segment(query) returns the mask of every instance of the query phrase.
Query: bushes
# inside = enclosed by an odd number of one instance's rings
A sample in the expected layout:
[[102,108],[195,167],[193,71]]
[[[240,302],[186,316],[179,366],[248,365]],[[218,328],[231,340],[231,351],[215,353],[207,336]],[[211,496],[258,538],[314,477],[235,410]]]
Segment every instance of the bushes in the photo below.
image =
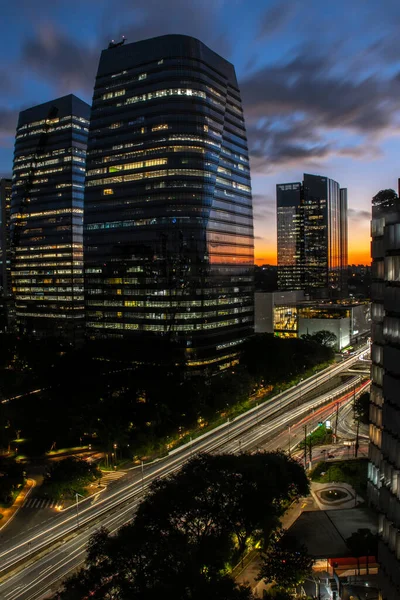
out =
[[361,458],[356,460],[336,461],[331,463],[327,462],[319,462],[310,474],[311,481],[316,481],[321,483],[338,482],[346,483],[352,486],[360,496],[366,497],[367,478],[368,466],[368,459]]
[[0,502],[6,505],[12,503],[16,494],[24,482],[23,466],[11,459],[7,458],[0,458]]
[[84,495],[86,486],[100,478],[101,474],[96,465],[83,460],[70,457],[53,463],[45,475],[43,492],[48,495],[60,499],[72,498],[77,493]]

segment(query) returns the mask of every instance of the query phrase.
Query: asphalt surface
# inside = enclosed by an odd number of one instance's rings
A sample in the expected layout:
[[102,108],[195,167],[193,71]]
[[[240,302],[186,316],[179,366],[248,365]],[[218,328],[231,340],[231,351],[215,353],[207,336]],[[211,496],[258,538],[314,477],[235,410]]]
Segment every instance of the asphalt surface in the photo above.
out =
[[[289,429],[284,427],[298,420],[300,428],[304,426],[304,418],[320,419],[319,409],[333,398],[333,392],[303,403],[301,397],[358,361],[358,354],[310,378],[231,421],[224,424],[180,448],[169,453],[168,457],[147,466],[142,473],[140,468],[131,470],[128,476],[96,496],[80,502],[77,516],[76,507],[72,507],[27,529],[12,536],[7,536],[5,531],[1,537],[0,565],[0,600],[35,600],[51,596],[59,587],[62,580],[84,562],[88,538],[100,526],[105,526],[113,532],[130,520],[148,485],[156,478],[165,476],[179,469],[190,457],[199,452],[231,452],[248,451],[262,446],[268,449],[287,448],[289,443]],[[341,386],[341,393],[348,393],[349,386],[354,390],[354,382],[347,382]],[[314,407],[314,415],[306,415]]]

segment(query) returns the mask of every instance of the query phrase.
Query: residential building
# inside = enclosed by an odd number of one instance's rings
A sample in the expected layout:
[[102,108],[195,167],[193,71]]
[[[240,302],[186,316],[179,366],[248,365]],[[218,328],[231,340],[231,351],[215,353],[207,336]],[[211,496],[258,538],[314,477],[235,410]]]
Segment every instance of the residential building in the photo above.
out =
[[11,275],[17,325],[20,331],[38,336],[72,336],[83,324],[84,313],[83,290],[83,207],[86,149],[88,130],[89,106],[77,97],[68,95],[20,112],[17,128],[14,157],[12,196],[10,214]]
[[324,176],[304,174],[303,181],[277,185],[278,289],[285,290],[302,290],[316,298],[341,298],[347,296],[347,189],[341,189],[338,183]]
[[181,360],[192,372],[206,368],[222,369],[236,363],[241,344],[253,330],[253,219],[249,161],[241,98],[233,66],[196,39],[182,35],[167,35],[126,45],[112,45],[101,54],[94,92],[89,135],[85,197],[85,229],[84,233],[86,320],[88,335],[95,339],[133,340],[130,349],[137,350],[140,360],[146,361],[144,348],[151,347],[151,356],[155,357],[159,348],[173,346]]
[[372,307],[372,349],[370,423],[369,501],[379,512],[379,537],[378,558],[382,596],[383,600],[398,600],[400,596],[400,214],[400,200],[394,190],[383,190],[374,197],[372,203],[372,283],[371,287]]

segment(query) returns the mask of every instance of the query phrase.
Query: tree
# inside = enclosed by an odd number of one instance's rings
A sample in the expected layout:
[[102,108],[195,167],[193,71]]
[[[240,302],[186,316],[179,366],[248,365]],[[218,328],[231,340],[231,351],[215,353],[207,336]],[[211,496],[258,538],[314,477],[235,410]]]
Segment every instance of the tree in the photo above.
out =
[[337,337],[334,333],[327,330],[321,330],[312,334],[305,334],[301,336],[304,340],[313,342],[313,341],[323,346],[331,348],[335,346],[337,342]]
[[384,202],[388,202],[396,200],[398,197],[397,193],[392,189],[385,189],[381,190],[373,197],[373,201],[375,204],[379,204]]
[[271,542],[267,552],[262,558],[262,565],[258,577],[259,580],[263,579],[268,583],[275,582],[278,588],[291,589],[304,582],[307,577],[311,574],[313,561],[311,557],[307,554],[306,548],[289,535],[285,535],[285,531],[281,528],[275,535]]
[[280,453],[260,453],[252,455],[199,455],[184,465],[179,472],[152,483],[148,495],[140,505],[133,522],[120,529],[116,536],[109,536],[107,531],[101,530],[90,540],[86,565],[80,573],[66,582],[62,598],[66,600],[85,596],[85,589],[94,598],[113,598],[148,599],[163,597],[197,600],[206,597],[210,600],[245,600],[251,597],[248,587],[239,586],[225,573],[227,564],[236,561],[245,548],[250,536],[268,540],[286,502],[308,491],[308,482],[304,472],[297,462]]
[[354,556],[357,558],[358,574],[360,574],[360,556],[366,556],[366,570],[368,575],[368,557],[371,556],[376,555],[378,542],[377,535],[373,534],[371,530],[367,528],[360,528],[349,537],[346,540],[347,545]]
[[369,416],[370,396],[369,392],[365,392],[356,399],[354,403],[354,408],[355,418],[361,422],[365,424],[369,424]]
[[44,489],[47,494],[59,498],[63,498],[74,497],[76,492],[83,494],[85,487],[92,482],[101,477],[101,473],[95,464],[84,460],[72,457],[69,457],[53,463],[48,470],[44,479]]
[[20,489],[24,481],[23,470],[23,466],[11,458],[6,458],[2,457],[0,460],[0,502],[7,504],[12,503],[14,494]]

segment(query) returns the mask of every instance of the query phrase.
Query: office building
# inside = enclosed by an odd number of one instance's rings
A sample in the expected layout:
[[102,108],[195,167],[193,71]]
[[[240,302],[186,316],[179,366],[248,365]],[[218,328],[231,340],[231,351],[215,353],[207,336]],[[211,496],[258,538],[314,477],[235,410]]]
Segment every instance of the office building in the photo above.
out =
[[304,237],[303,198],[302,187],[300,183],[277,184],[277,234],[278,290],[302,290],[304,286]]
[[11,280],[10,257],[10,227],[9,229],[10,219],[11,189],[12,180],[4,178],[0,180],[0,296],[7,297],[11,294]]
[[255,291],[255,333],[272,333],[276,336],[283,337],[301,337],[307,334],[311,335],[323,330],[332,332],[336,337],[335,350],[341,350],[369,335],[371,328],[371,305],[368,301],[348,303],[342,301],[334,302],[320,301],[316,300],[312,301],[306,300],[301,290],[269,293]]
[[241,98],[233,66],[196,39],[181,35],[168,35],[126,45],[111,45],[101,55],[94,92],[89,135],[85,197],[85,287],[87,332],[94,339],[131,339],[130,348],[138,351],[143,359],[147,343],[155,357],[159,348],[172,345],[192,372],[205,368],[221,369],[236,363],[240,345],[253,330],[253,224],[249,161]]
[[304,174],[302,183],[298,182],[277,185],[278,288],[282,290],[302,290],[316,298],[338,298],[347,296],[347,189],[341,189],[338,183],[326,177]]
[[378,557],[381,589],[383,600],[398,600],[400,596],[400,399],[400,200],[394,190],[383,190],[372,199],[372,283],[371,287],[372,305],[371,394],[370,415],[370,458],[368,480],[369,501],[379,512],[379,536]]
[[88,130],[89,106],[72,94],[22,111],[19,116],[15,145],[10,223],[12,288],[15,304],[15,314],[18,328],[22,332],[39,336],[71,336],[83,325],[84,311],[83,286],[83,207],[86,149]]

